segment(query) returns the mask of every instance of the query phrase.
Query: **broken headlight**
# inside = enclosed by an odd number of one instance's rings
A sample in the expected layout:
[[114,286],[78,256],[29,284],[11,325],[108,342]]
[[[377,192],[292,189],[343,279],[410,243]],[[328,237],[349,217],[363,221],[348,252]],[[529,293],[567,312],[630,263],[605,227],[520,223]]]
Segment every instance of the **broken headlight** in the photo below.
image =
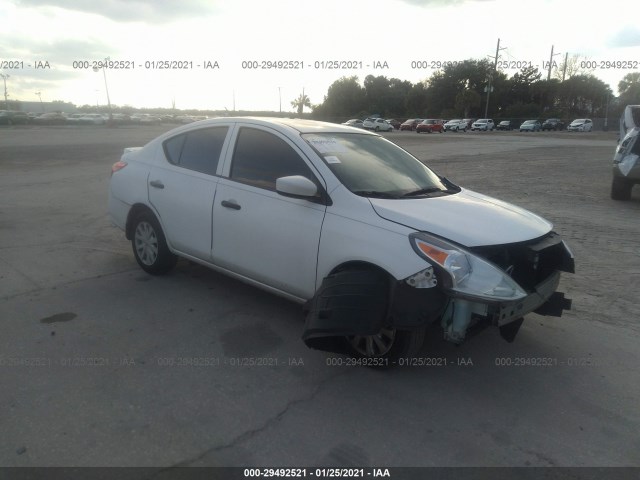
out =
[[422,232],[409,235],[411,246],[416,253],[444,274],[444,281],[445,287],[463,296],[495,301],[514,301],[524,298],[527,294],[507,273],[491,263],[449,242],[431,235]]

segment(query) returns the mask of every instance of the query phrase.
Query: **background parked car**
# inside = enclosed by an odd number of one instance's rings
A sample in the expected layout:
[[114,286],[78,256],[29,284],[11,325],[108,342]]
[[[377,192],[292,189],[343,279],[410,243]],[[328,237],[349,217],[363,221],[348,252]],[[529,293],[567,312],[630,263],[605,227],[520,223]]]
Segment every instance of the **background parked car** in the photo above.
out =
[[514,122],[510,120],[503,120],[496,126],[496,130],[509,131],[515,128],[515,122]]
[[526,131],[533,131],[533,132],[542,130],[541,129],[541,122],[538,120],[527,120],[521,124],[519,128],[520,133],[521,132]]
[[591,119],[575,119],[567,128],[568,131],[582,131],[589,132],[592,130],[593,124]]
[[419,123],[416,127],[415,132],[419,133],[423,132],[430,133],[436,132],[443,133],[444,131],[442,120],[434,119],[426,119]]
[[106,122],[104,117],[100,114],[94,113],[96,114],[86,114],[81,117],[76,122],[80,124],[91,125],[104,125]]
[[559,119],[555,118],[551,118],[544,121],[541,128],[543,132],[544,131],[549,130],[549,131],[554,130],[554,131],[563,130],[566,124]]
[[631,197],[632,189],[634,185],[640,184],[640,105],[628,105],[621,116],[620,121],[620,136],[621,140],[615,151],[613,161],[613,175],[611,189],[611,198],[614,200],[629,200]]
[[393,126],[385,121],[384,119],[380,118],[368,118],[364,120],[362,127],[365,129],[377,131],[393,131]]
[[386,121],[394,127],[394,129],[398,130],[400,128],[401,122],[395,119],[386,119]]
[[33,119],[33,124],[46,125],[60,125],[66,123],[66,117],[60,113],[56,112],[51,112],[49,113],[45,113]]
[[81,113],[74,113],[66,115],[66,119],[67,123],[72,124],[76,124],[80,123],[80,119],[86,115],[87,114]]
[[468,124],[467,120],[459,119],[453,119],[446,122],[443,126],[445,131],[452,131],[456,132],[461,130],[465,132],[468,128]]
[[412,131],[416,129],[416,126],[423,120],[421,119],[409,119],[407,120],[401,124],[400,129],[401,131],[406,130]]
[[471,129],[472,131],[476,130],[481,131],[492,131],[495,129],[495,125],[493,120],[491,119],[478,119],[472,124]]
[[9,110],[0,110],[0,124],[12,125],[15,124],[25,124],[29,123],[29,119],[28,115],[24,112]]
[[342,123],[342,125],[344,125],[359,128],[363,128],[363,120],[357,119],[351,119],[347,121]]

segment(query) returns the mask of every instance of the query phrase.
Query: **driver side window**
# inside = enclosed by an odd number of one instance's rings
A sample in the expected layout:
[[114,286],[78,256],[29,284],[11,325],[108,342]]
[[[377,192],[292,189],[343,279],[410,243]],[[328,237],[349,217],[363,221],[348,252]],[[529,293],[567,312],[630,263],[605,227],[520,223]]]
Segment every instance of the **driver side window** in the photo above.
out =
[[308,166],[293,148],[280,138],[268,132],[254,128],[242,127],[239,131],[231,164],[230,179],[257,187],[275,191],[276,178],[294,175],[302,175],[317,183],[315,177]]

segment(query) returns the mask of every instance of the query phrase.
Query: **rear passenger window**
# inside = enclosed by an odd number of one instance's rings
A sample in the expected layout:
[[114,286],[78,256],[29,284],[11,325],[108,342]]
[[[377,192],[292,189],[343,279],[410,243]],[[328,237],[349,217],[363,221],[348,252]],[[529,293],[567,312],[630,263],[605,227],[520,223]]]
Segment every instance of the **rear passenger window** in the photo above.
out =
[[229,127],[216,127],[195,130],[184,134],[173,137],[164,142],[164,149],[167,160],[172,164],[192,170],[208,174],[214,175],[216,172],[222,148]]
[[303,160],[285,141],[270,133],[256,129],[243,127],[239,131],[231,167],[230,178],[236,181],[271,190],[275,190],[276,178],[294,175],[302,175],[315,182],[315,177]]

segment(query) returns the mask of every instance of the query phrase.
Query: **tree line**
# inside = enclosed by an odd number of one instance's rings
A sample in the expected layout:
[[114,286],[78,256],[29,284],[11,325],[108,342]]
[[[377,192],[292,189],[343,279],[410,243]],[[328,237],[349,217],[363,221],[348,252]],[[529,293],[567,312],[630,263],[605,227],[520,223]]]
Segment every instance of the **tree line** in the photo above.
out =
[[[335,121],[377,114],[385,118],[483,118],[487,110],[487,117],[496,119],[539,118],[617,117],[626,104],[640,104],[640,72],[628,73],[618,85],[619,96],[615,96],[609,86],[596,77],[577,68],[574,58],[573,68],[557,68],[552,78],[544,78],[538,68],[530,66],[523,68],[509,79],[503,71],[494,71],[493,64],[486,60],[475,60],[471,59],[446,66],[424,81],[414,84],[406,80],[368,75],[361,86],[357,76],[341,77],[330,86],[321,104],[313,106],[311,117],[321,120]],[[487,94],[490,100],[487,109]]]

